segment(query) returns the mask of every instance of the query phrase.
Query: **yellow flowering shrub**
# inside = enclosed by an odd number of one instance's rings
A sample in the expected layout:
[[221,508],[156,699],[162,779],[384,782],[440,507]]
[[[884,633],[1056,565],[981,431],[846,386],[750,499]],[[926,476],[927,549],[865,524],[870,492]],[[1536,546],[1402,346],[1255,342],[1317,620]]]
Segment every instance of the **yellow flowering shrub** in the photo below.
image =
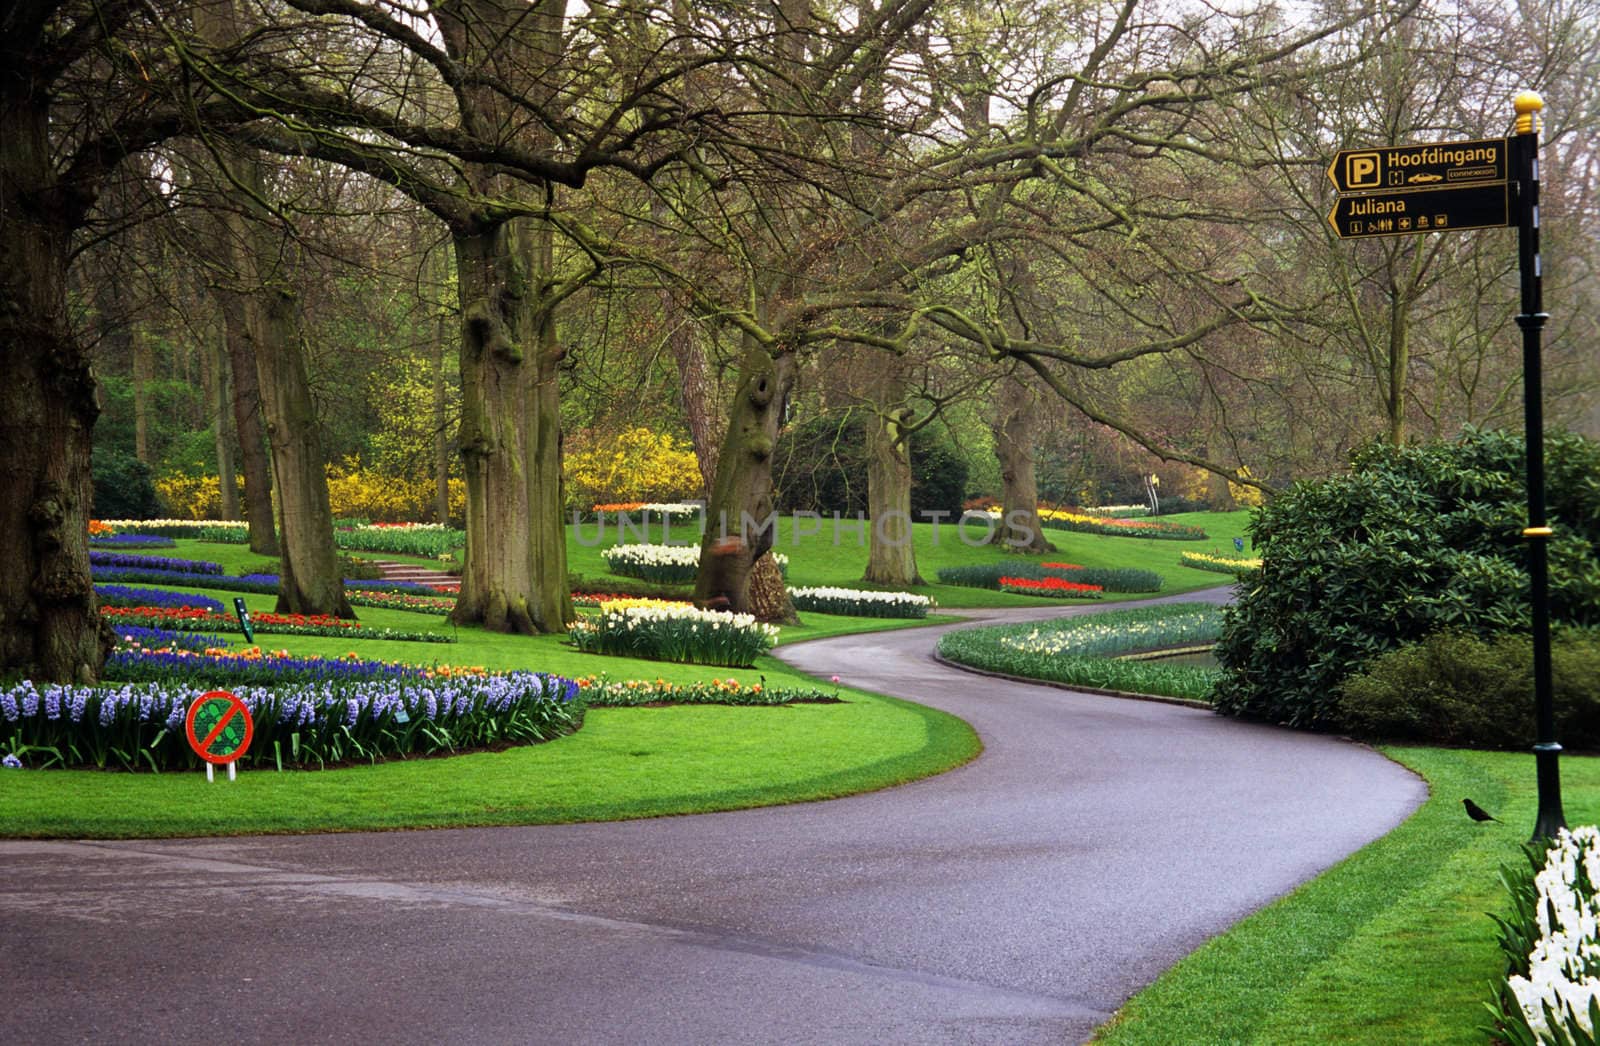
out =
[[[328,487],[332,513],[337,518],[356,517],[385,522],[418,522],[433,520],[435,486],[432,478],[414,479],[389,476],[363,469],[355,458],[328,468]],[[171,518],[215,520],[221,518],[221,500],[218,476],[171,475],[156,480],[154,485]],[[465,515],[465,485],[462,479],[452,478],[448,481],[451,518],[459,521]]]
[[[1245,508],[1252,508],[1261,507],[1264,502],[1264,496],[1262,491],[1256,487],[1243,484],[1237,484],[1230,481],[1228,485],[1229,493],[1238,507]],[[1242,478],[1252,478],[1253,476],[1248,466],[1241,466],[1235,473]]]
[[569,506],[586,510],[601,503],[671,502],[699,496],[702,482],[697,460],[691,445],[668,434],[658,434],[645,427],[635,427],[616,435],[582,431],[572,434],[565,457],[566,500]]
[[222,514],[220,484],[217,475],[193,476],[178,474],[161,477],[154,481],[154,486],[170,517],[174,519],[211,520],[220,519]]
[[[432,520],[436,484],[432,478],[414,479],[386,475],[362,468],[356,459],[351,458],[338,465],[329,467],[328,482],[331,509],[336,518],[356,517],[385,522],[414,522]],[[458,520],[465,515],[465,481],[451,477],[448,481],[451,518]]]

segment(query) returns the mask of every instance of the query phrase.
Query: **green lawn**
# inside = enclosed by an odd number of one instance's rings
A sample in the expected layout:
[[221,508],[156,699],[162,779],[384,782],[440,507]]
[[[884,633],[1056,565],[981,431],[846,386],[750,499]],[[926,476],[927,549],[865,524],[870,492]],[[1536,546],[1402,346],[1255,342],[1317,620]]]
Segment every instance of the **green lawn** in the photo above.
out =
[[[1054,530],[1044,532],[1059,548],[1047,559],[1108,568],[1132,567],[1156,571],[1165,577],[1162,596],[1229,584],[1229,576],[1178,565],[1184,551],[1233,552],[1233,537],[1243,537],[1251,513],[1242,510],[1229,513],[1196,513],[1168,516],[1161,519],[1203,527],[1209,536],[1206,541],[1181,541],[1085,534]],[[928,583],[910,590],[933,598],[943,608],[1055,605],[1055,600],[936,583],[940,568],[1004,561],[1010,557],[997,547],[965,544],[951,524],[919,523],[912,527],[919,572]],[[782,520],[774,549],[789,556],[788,582],[794,586],[875,587],[862,582],[868,551],[852,526],[842,525],[836,535],[831,519],[822,522],[822,533],[796,538],[790,520]],[[599,532],[593,523],[576,530],[568,528],[569,570],[592,579],[609,575],[602,549],[617,543],[615,526],[607,526],[604,543],[595,543]],[[1107,594],[1106,601],[1148,598],[1148,594]],[[674,541],[688,538],[689,531],[673,528]],[[976,541],[983,528],[971,527],[969,536]],[[659,527],[650,536],[659,541]]]
[[[1398,829],[1202,947],[1129,1002],[1094,1041],[1141,1046],[1228,1043],[1286,1046],[1338,1043],[1384,1044],[1481,1043],[1491,983],[1504,972],[1489,914],[1508,911],[1498,871],[1521,860],[1518,849],[1531,832],[1537,804],[1533,755],[1432,748],[1385,748],[1384,753],[1427,778],[1431,799]],[[1571,825],[1600,821],[1600,758],[1566,756],[1561,761],[1566,814]],[[1501,817],[1505,824],[1469,821],[1461,806],[1468,796]]]

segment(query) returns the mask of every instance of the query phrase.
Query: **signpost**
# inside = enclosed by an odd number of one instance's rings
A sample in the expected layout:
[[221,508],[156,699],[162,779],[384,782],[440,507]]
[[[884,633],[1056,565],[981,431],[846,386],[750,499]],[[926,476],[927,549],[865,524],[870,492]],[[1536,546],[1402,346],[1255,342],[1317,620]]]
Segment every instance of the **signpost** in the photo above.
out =
[[1344,239],[1511,226],[1510,174],[1513,139],[1494,139],[1339,151],[1326,171],[1339,195],[1328,218],[1336,236]]
[[187,737],[192,748],[206,764],[207,781],[214,781],[214,765],[227,765],[229,781],[236,778],[235,762],[248,748],[253,736],[253,721],[247,708],[239,698],[230,692],[218,690],[199,695],[190,706],[185,722]]
[[247,642],[254,642],[253,629],[245,602],[244,597],[234,597],[233,602],[236,613]]
[[1338,152],[1326,172],[1340,194],[1456,187],[1507,183],[1510,169],[1508,138],[1422,145],[1394,146],[1360,150],[1345,150]]
[[1502,183],[1375,194],[1339,196],[1328,218],[1340,239],[1346,239],[1436,231],[1450,231],[1507,226],[1511,224],[1508,185]]
[[1518,225],[1522,312],[1515,319],[1523,334],[1528,503],[1528,524],[1521,534],[1529,543],[1536,730],[1535,757],[1539,796],[1534,840],[1553,838],[1565,825],[1560,792],[1558,757],[1562,749],[1555,739],[1550,652],[1550,617],[1548,591],[1548,540],[1554,535],[1546,520],[1543,449],[1541,331],[1548,318],[1542,307],[1542,263],[1539,252],[1538,130],[1542,99],[1530,90],[1515,97],[1516,134],[1507,138],[1338,151],[1326,172],[1338,195],[1328,219],[1337,238],[1348,239]]

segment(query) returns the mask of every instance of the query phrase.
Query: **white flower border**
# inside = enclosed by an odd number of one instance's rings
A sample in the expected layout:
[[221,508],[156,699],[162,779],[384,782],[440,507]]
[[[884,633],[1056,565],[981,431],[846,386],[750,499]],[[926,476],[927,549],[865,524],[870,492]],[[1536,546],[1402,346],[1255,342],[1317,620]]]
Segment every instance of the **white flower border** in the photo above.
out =
[[[1572,1042],[1564,1028],[1575,1026],[1591,1037],[1595,1033],[1590,1018],[1590,1004],[1600,996],[1600,913],[1597,909],[1595,891],[1600,885],[1600,827],[1592,825],[1561,831],[1547,853],[1545,866],[1535,877],[1538,899],[1535,911],[1540,934],[1529,957],[1530,976],[1511,975],[1507,983],[1529,1025],[1541,1042]],[[1581,866],[1589,892],[1579,887],[1578,873]],[[1564,1027],[1551,1028],[1547,1008]]]

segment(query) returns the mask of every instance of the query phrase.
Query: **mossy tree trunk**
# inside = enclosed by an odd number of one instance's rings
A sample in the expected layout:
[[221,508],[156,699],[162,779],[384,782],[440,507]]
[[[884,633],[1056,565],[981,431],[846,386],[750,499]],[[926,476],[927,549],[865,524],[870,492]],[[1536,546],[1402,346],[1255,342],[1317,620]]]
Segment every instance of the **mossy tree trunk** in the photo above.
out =
[[677,368],[682,407],[702,477],[705,497],[709,497],[715,482],[720,450],[714,421],[720,413],[716,386],[703,343],[694,326],[684,315],[670,292],[660,291],[659,296],[663,315],[670,327],[666,341]]
[[226,348],[208,340],[201,343],[200,348],[208,411],[213,423],[214,447],[218,470],[221,513],[222,519],[235,520],[241,518],[236,479],[236,465],[228,430],[229,405],[226,356]]
[[275,272],[256,295],[256,320],[253,340],[277,496],[281,565],[277,611],[282,613],[329,614],[344,618],[356,617],[346,597],[335,548],[324,453],[299,336],[296,298]]
[[[728,427],[718,454],[718,467],[709,503],[694,599],[702,604],[718,593],[712,589],[724,586],[733,610],[753,613],[759,609],[752,599],[751,571],[772,547],[777,534],[772,482],[772,456],[797,370],[793,353],[749,339],[740,366],[740,380],[733,399]],[[793,620],[795,614],[779,577],[774,587],[775,564],[769,558],[770,569],[762,568],[760,617],[770,620]],[[725,535],[743,537],[744,546],[726,577],[716,577],[714,545]]]
[[[533,219],[500,220],[476,214],[454,221],[452,232],[461,314],[462,415],[460,441],[467,488],[467,544],[461,591],[451,619],[496,630],[527,634],[562,630],[571,613],[562,522],[559,366],[564,353],[554,334],[554,308],[561,295],[554,286],[553,230]],[[447,51],[468,68],[484,68],[523,92],[534,104],[552,104],[553,82],[544,74],[562,59],[566,0],[444,0],[433,7]],[[458,90],[462,122],[486,141],[514,132],[525,147],[538,148],[543,132],[523,124],[526,113],[511,106],[499,90],[479,85]],[[481,199],[510,199],[528,190],[489,168],[466,163],[463,188]]]
[[450,520],[449,475],[447,389],[444,365],[449,326],[449,319],[442,310],[436,320],[431,359],[433,436],[432,442],[435,489],[435,514],[437,522],[448,525]]
[[[5,449],[0,481],[0,677],[18,675],[39,681],[97,681],[112,635],[98,615],[88,562],[87,525],[91,508],[91,434],[99,409],[87,350],[71,335],[67,322],[66,274],[75,207],[55,178],[48,147],[50,105],[18,54],[7,54],[7,68],[0,69],[0,443]],[[6,41],[4,53],[27,43]]]
[[[864,577],[868,582],[905,587],[924,583],[917,568],[911,525],[911,496],[912,476],[909,452],[909,433],[906,427],[908,411],[896,402],[878,405],[868,420],[866,447],[867,453],[868,505],[871,522],[868,565]],[[885,389],[890,395],[899,398],[895,390]]]
[[458,623],[478,623],[491,630],[527,634],[535,633],[529,499],[533,478],[530,474],[528,417],[533,369],[524,356],[530,340],[527,275],[524,260],[517,255],[513,228],[507,223],[453,237],[462,313],[461,350],[462,413],[460,443],[466,488],[466,552],[460,593],[451,618]]
[[[227,214],[226,257],[245,297],[245,328],[259,386],[258,395],[277,499],[277,534],[281,559],[277,612],[355,617],[347,599],[335,546],[324,453],[298,323],[298,303],[289,278],[284,239],[271,231],[260,201],[270,198],[261,158],[252,150],[241,149],[227,157],[238,210]],[[257,500],[250,500],[250,511],[259,512]]]
[[[553,310],[545,296],[548,282],[541,282],[539,297],[528,305],[534,312],[534,369],[532,394],[528,404],[528,443],[530,454],[528,506],[531,518],[528,530],[533,580],[533,617],[536,627],[545,632],[563,631],[574,616],[568,579],[562,472],[562,446],[559,367],[566,353],[556,336]],[[554,269],[552,228],[542,223],[528,229],[528,255],[535,271],[547,279]]]
[[239,460],[244,482],[245,508],[250,550],[261,555],[274,556],[278,554],[272,495],[271,465],[263,432],[260,388],[249,327],[247,303],[240,294],[228,288],[218,288],[216,295],[223,316],[227,359],[231,377],[231,408],[239,445]]
[[1002,516],[993,540],[1008,552],[1036,554],[1054,551],[1057,547],[1046,538],[1037,512],[1038,504],[1036,461],[1037,416],[1039,401],[1036,391],[1014,375],[1000,379],[993,432],[1002,481]]

